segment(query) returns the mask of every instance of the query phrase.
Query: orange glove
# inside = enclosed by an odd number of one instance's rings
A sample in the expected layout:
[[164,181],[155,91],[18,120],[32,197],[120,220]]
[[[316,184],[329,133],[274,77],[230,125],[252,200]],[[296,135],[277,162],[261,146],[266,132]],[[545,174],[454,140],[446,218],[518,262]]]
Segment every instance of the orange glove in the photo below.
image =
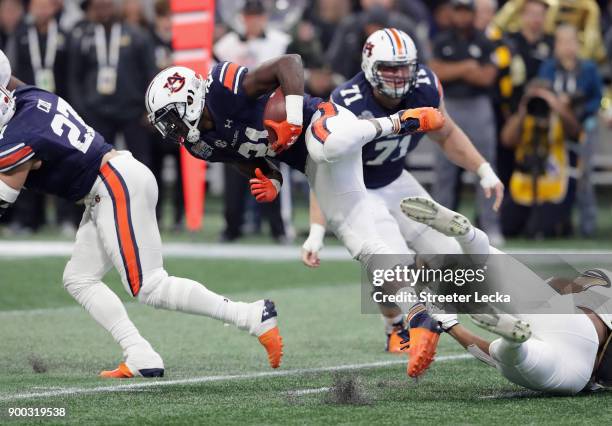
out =
[[444,116],[438,109],[431,107],[423,107],[404,110],[398,112],[401,127],[400,131],[409,133],[420,132],[426,132],[435,131],[441,129],[445,122]]
[[271,202],[275,200],[280,189],[280,183],[275,179],[270,179],[264,175],[262,171],[256,167],[255,172],[256,178],[249,179],[250,189],[252,194],[256,199],[256,201],[260,203],[267,202]]
[[302,131],[302,126],[292,124],[286,121],[278,122],[271,120],[264,120],[264,125],[268,131],[268,138],[270,142],[270,148],[277,154],[281,153],[293,145],[298,138]]

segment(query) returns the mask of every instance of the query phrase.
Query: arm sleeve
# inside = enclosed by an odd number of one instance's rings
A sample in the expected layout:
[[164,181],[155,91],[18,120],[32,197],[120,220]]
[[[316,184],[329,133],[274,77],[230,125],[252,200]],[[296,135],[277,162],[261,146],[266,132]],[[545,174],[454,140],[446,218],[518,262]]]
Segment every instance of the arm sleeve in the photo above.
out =
[[4,173],[9,171],[24,163],[34,157],[35,153],[34,149],[22,142],[21,143],[3,144],[0,147],[0,173]]
[[231,95],[231,94],[246,97],[246,96],[243,86],[244,79],[248,72],[247,68],[232,62],[221,62],[214,67],[212,73],[212,86],[219,88],[219,92]]

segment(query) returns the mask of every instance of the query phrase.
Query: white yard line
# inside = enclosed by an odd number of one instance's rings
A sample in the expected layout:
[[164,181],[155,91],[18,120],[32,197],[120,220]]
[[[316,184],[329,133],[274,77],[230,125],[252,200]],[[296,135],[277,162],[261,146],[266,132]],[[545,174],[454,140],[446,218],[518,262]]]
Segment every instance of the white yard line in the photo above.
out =
[[332,388],[328,387],[320,387],[322,388],[307,389],[303,389],[288,391],[285,393],[289,396],[301,396],[315,394],[326,392],[327,392]]
[[[209,376],[196,377],[187,379],[163,380],[152,380],[138,379],[134,382],[127,384],[92,387],[74,387],[38,392],[30,392],[0,395],[0,402],[39,398],[49,398],[61,396],[120,392],[167,386],[197,384],[215,382],[232,381],[276,377],[281,377],[319,373],[376,368],[407,363],[404,357],[400,359],[360,364],[339,365],[335,366],[275,371],[267,372],[257,372],[233,375]],[[469,353],[436,357],[436,362],[445,362],[473,358]]]
[[[165,243],[163,247],[164,256],[179,258],[214,259],[236,259],[266,261],[300,261],[300,246],[285,246],[257,244],[226,244],[204,243]],[[0,242],[0,258],[69,257],[72,252],[73,242],[34,241],[4,240]],[[524,249],[518,248],[506,250],[507,254],[548,254],[561,256],[566,255],[571,255],[573,260],[577,254],[586,261],[593,255],[612,255],[611,250],[555,249]],[[340,246],[328,246],[321,252],[322,260],[350,260],[350,256],[345,248]]]

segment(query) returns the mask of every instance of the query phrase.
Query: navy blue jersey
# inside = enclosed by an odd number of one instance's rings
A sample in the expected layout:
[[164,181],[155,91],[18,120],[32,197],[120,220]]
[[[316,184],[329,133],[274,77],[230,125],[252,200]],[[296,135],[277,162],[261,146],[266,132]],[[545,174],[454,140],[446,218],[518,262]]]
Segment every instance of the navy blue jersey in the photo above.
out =
[[[304,172],[307,153],[303,132],[293,146],[279,155],[268,149],[267,133],[263,124],[263,113],[270,94],[264,95],[254,99],[247,96],[241,84],[248,72],[247,68],[228,62],[218,63],[210,72],[206,84],[205,106],[208,110],[215,125],[213,130],[201,131],[200,141],[194,144],[184,144],[190,153],[199,158],[213,162],[240,162],[259,157],[269,157],[285,163],[291,167]],[[303,126],[307,126],[321,99],[304,95]]]
[[[430,69],[420,64],[418,70],[418,75],[416,87],[404,97],[401,104],[394,110],[388,110],[383,107],[375,100],[372,87],[367,80],[363,72],[358,73],[357,75],[334,90],[331,96],[333,102],[347,108],[360,118],[376,118],[388,116],[402,109],[422,107],[438,107],[443,93],[438,79]],[[379,138],[365,145],[362,149],[364,177],[366,188],[379,188],[389,184],[399,177],[404,168],[406,155],[415,148],[423,136],[422,133],[401,135],[391,135]]]
[[55,195],[73,201],[78,201],[89,193],[98,175],[102,157],[113,148],[104,141],[103,137],[86,124],[66,101],[56,95],[32,86],[22,86],[15,90],[16,106],[16,113],[7,125],[0,130],[0,172],[6,172],[31,159],[42,160],[41,169],[30,171],[24,187],[28,189]]

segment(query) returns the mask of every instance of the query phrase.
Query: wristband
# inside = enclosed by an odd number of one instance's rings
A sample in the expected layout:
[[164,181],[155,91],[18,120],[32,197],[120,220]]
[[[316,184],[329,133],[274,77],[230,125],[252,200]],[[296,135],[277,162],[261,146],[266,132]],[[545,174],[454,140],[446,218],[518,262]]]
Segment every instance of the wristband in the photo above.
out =
[[316,223],[311,223],[310,228],[309,235],[308,239],[312,238],[322,242],[324,239],[325,234],[326,230],[324,226],[320,224]]
[[282,186],[280,182],[276,179],[269,179],[271,183],[272,183],[275,188],[277,192],[277,194],[280,193],[281,187]]
[[492,177],[496,178],[497,180],[497,176],[488,162],[484,162],[478,167],[477,171],[477,175],[482,179],[488,179]]
[[291,124],[299,126],[302,126],[303,122],[303,96],[299,95],[285,95],[286,121]]

